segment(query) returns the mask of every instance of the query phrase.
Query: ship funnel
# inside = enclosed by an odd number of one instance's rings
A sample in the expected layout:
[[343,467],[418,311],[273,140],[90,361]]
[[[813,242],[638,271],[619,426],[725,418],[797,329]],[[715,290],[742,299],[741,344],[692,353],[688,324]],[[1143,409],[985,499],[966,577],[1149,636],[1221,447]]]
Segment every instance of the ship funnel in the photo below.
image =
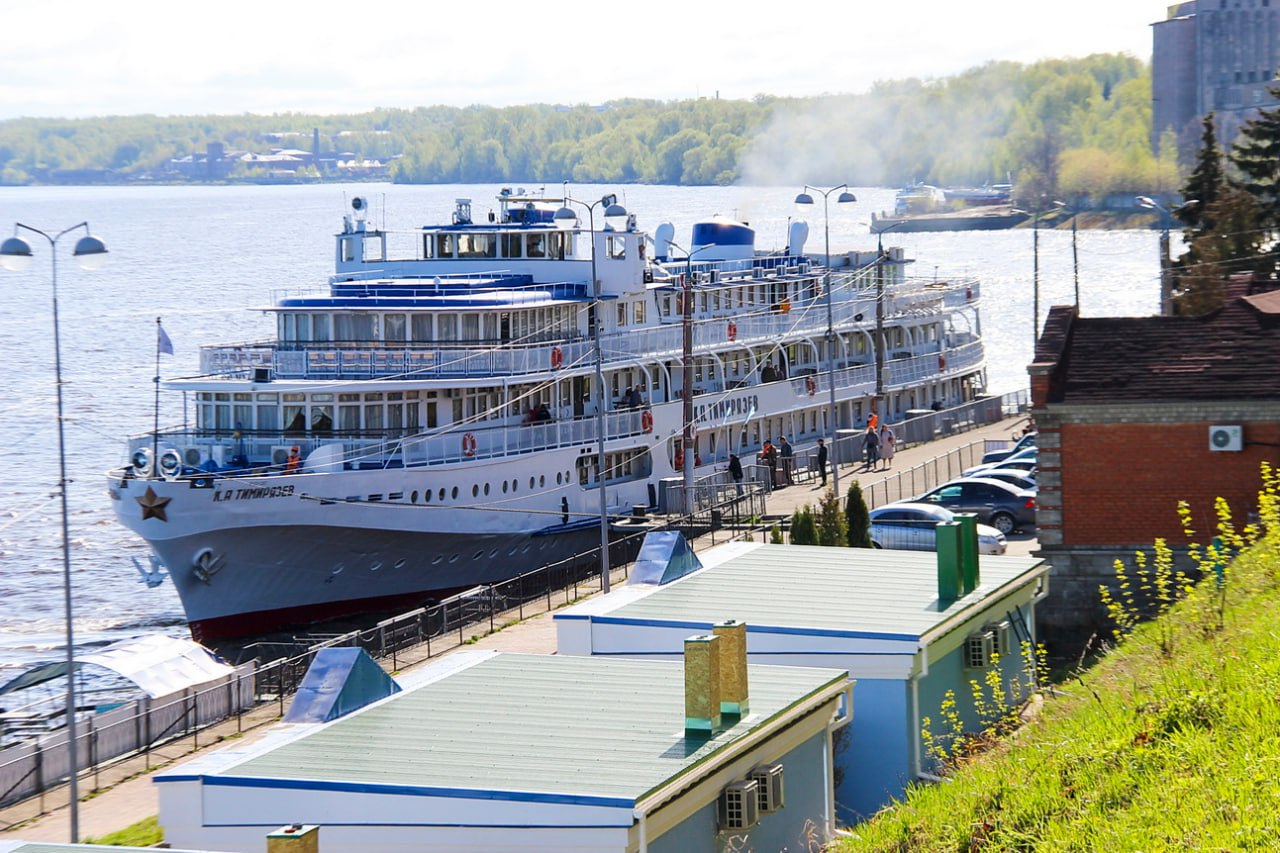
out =
[[723,217],[715,217],[712,221],[694,224],[692,243],[690,253],[694,262],[750,260],[754,257],[754,230],[748,226]]

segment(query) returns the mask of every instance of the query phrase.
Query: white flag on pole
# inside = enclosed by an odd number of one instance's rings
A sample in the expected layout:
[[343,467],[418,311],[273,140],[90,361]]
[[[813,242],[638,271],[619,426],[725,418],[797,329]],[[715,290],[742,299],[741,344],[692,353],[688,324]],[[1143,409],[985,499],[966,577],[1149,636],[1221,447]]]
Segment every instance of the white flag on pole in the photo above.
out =
[[158,331],[157,346],[157,352],[165,354],[174,355],[174,350],[173,343],[162,326],[158,322],[157,327]]

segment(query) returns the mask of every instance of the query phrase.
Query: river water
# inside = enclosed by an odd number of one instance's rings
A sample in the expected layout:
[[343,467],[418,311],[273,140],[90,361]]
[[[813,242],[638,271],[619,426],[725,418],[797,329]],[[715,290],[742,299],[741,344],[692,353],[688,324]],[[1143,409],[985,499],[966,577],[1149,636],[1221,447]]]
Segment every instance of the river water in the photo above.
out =
[[[85,220],[110,249],[108,265],[96,273],[80,270],[70,256],[79,232],[66,235],[57,246],[75,619],[78,648],[152,631],[182,634],[182,611],[171,583],[150,590],[138,582],[130,557],[145,561],[146,547],[114,520],[102,473],[123,461],[124,437],[152,429],[157,317],[162,317],[176,353],[161,357],[160,373],[167,378],[197,373],[200,345],[270,338],[275,324],[257,309],[270,303],[273,291],[322,284],[333,267],[333,239],[352,196],[366,196],[375,221],[395,230],[448,222],[455,198],[472,198],[477,222],[493,207],[498,186],[403,186],[362,184],[305,186],[0,188],[0,233],[16,221],[52,233]],[[0,363],[9,366],[8,394],[0,405],[0,667],[58,656],[64,628],[49,244],[27,234],[36,258],[25,273],[0,272]],[[886,245],[901,245],[916,262],[915,276],[973,275],[983,281],[983,320],[991,392],[1024,389],[1032,342],[1033,232],[1019,231],[886,235]],[[801,214],[793,203],[797,188],[612,187],[573,185],[572,196],[589,200],[614,191],[649,233],[661,222],[674,223],[677,244],[686,245],[693,222],[717,213],[748,221],[757,231],[757,248],[784,246],[790,218],[810,221],[809,254],[823,252],[822,207]],[[1145,315],[1158,310],[1158,235],[1149,231],[1081,231],[1078,236],[1080,303],[1084,316]],[[892,209],[893,190],[855,189],[859,203],[830,208],[831,251],[875,248],[867,223],[870,212]],[[1070,231],[1040,231],[1040,308],[1075,301]],[[182,422],[181,395],[162,396],[161,424]]]

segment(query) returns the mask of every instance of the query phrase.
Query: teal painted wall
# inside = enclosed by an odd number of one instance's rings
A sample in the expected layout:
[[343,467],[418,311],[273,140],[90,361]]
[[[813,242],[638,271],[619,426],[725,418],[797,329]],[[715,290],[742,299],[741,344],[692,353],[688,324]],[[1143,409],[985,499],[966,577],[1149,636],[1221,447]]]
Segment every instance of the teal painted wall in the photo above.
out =
[[900,797],[911,774],[911,749],[909,725],[910,708],[907,682],[897,679],[878,679],[858,678],[853,691],[854,705],[852,722],[837,735],[836,761],[838,785],[836,791],[838,823],[852,824],[869,817],[891,800]]
[[763,816],[756,826],[746,831],[720,833],[716,827],[716,804],[709,804],[663,835],[650,841],[649,848],[652,853],[727,853],[750,850],[760,853],[776,851],[821,849],[826,781],[824,777],[825,732],[810,739],[779,759],[784,767],[784,808]]

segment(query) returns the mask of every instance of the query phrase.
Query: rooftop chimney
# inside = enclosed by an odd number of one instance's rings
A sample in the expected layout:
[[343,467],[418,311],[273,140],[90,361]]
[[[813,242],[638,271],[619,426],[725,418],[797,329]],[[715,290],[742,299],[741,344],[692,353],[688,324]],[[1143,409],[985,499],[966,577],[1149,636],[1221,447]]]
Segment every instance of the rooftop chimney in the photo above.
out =
[[267,853],[319,853],[319,827],[312,825],[292,824],[280,828],[267,836]]
[[936,527],[938,595],[940,609],[944,609],[962,596],[962,581],[961,558],[963,531],[960,523],[956,521],[940,522]]
[[722,728],[721,699],[720,645],[723,641],[715,635],[700,635],[685,639],[684,647],[685,677],[685,733],[712,734]]
[[713,625],[713,634],[719,639],[720,703],[721,713],[743,716],[749,712],[749,698],[747,664],[747,625],[734,619]]
[[977,529],[977,516],[972,513],[957,513],[954,518],[961,526],[962,533],[961,538],[960,561],[961,577],[961,596],[966,595],[974,591],[978,587],[980,579],[979,570],[979,555]]

